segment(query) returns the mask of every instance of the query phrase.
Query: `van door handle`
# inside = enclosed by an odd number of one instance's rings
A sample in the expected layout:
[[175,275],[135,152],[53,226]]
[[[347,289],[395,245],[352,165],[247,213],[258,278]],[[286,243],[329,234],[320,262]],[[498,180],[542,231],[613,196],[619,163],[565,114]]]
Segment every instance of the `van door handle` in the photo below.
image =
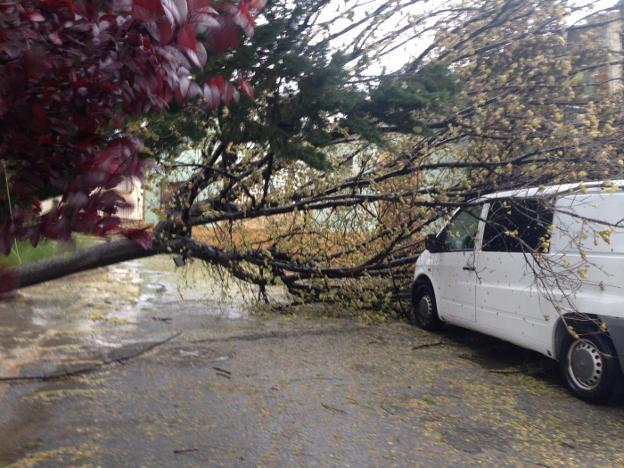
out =
[[476,271],[476,268],[473,266],[465,266],[461,269],[468,271]]

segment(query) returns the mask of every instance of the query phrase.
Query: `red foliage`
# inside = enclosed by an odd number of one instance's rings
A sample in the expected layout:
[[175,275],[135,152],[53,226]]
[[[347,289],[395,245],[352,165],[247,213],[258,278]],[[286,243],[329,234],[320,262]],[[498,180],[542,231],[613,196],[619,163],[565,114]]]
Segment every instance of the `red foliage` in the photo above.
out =
[[[141,156],[141,142],[119,131],[126,119],[150,111],[163,109],[173,100],[203,99],[213,108],[238,96],[232,85],[218,75],[204,83],[196,83],[192,74],[204,67],[209,53],[218,53],[237,45],[240,27],[248,34],[253,33],[254,17],[265,4],[261,0],[242,0],[237,4],[199,0],[6,0],[0,4],[0,159],[10,177],[11,207],[0,208],[0,251],[8,254],[13,238],[28,238],[35,244],[41,237],[68,239],[73,231],[105,235],[120,225],[115,213],[127,203],[113,190],[124,177],[142,177],[146,162]],[[49,213],[41,215],[39,198],[60,193],[60,200]],[[129,231],[128,236],[146,244],[148,236],[141,232]],[[246,81],[240,81],[240,88],[251,97],[251,89]]]
[[132,229],[128,229],[122,230],[123,235],[132,240],[136,242],[146,249],[151,246],[154,238],[153,232],[147,227],[141,227],[143,228]]

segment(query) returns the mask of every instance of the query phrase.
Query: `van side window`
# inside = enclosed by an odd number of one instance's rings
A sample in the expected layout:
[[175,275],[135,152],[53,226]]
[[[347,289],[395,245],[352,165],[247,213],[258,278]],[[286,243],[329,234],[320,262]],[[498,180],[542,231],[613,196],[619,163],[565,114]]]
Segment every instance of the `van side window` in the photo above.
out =
[[482,246],[482,251],[505,252],[548,252],[550,227],[553,220],[553,212],[542,200],[517,198],[515,199],[496,199],[491,202],[487,217]]
[[478,225],[483,205],[464,207],[452,218],[438,237],[438,242],[442,252],[474,250],[475,241],[478,231]]

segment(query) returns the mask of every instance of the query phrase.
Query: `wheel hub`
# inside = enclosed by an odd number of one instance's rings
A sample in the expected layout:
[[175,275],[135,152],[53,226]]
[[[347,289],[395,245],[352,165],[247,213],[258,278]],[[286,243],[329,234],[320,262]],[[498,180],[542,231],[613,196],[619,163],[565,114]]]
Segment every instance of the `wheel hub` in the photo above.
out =
[[591,390],[597,387],[601,380],[603,369],[603,360],[600,351],[591,341],[585,340],[577,340],[570,348],[568,356],[569,368],[569,374],[577,385],[586,390]]
[[420,316],[429,318],[431,316],[432,310],[432,303],[431,298],[427,295],[423,295],[420,300],[418,304],[418,312]]

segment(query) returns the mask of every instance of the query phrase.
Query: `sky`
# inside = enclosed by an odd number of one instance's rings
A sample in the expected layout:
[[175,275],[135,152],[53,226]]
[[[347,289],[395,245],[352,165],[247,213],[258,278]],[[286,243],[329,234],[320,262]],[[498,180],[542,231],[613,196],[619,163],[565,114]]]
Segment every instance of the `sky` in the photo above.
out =
[[[383,58],[381,62],[370,67],[369,73],[373,75],[395,71],[415,57],[427,47],[433,39],[435,33],[429,33],[419,37],[418,41],[413,41],[397,49]],[[354,21],[364,18],[387,0],[333,0],[325,9],[319,18],[320,21],[328,21],[334,18],[339,11],[344,11],[345,5],[361,5],[356,9],[353,18],[344,18],[334,23],[329,31],[330,34],[350,25]],[[583,7],[583,10],[570,15],[567,22],[571,25],[581,20],[589,14],[615,5],[619,0],[575,0],[570,3],[578,7]],[[408,11],[415,15],[423,13],[429,10],[436,10],[456,2],[452,0],[414,0]],[[385,31],[390,31],[407,22],[404,8],[400,14],[396,14],[389,18],[384,25]],[[355,29],[336,42],[336,46],[347,44],[355,38],[366,26]],[[408,0],[397,0],[397,3],[407,3]]]
[[[579,6],[587,6],[589,12],[594,11],[599,11],[613,6],[617,4],[618,0],[579,0],[572,2]],[[570,19],[570,23],[573,23],[583,18],[588,13],[580,12],[577,14],[571,15]]]

